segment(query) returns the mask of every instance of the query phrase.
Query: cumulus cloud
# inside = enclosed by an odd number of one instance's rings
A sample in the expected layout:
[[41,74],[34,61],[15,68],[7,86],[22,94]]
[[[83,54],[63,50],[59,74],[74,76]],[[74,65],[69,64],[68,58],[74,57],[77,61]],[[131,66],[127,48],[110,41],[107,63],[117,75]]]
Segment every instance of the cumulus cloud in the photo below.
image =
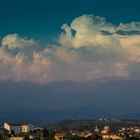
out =
[[5,36],[2,41],[2,47],[7,47],[9,49],[14,49],[18,48],[29,47],[35,44],[35,41],[33,39],[29,39],[29,40],[19,37],[19,35],[17,34],[10,34],[6,36]]
[[52,41],[52,45],[46,44],[47,47],[41,46],[36,40],[22,37],[17,34],[10,34],[4,37],[1,42],[0,53],[0,80],[8,80],[10,79],[16,81],[28,81],[40,83],[45,83],[53,81],[68,80],[80,81],[91,80],[95,80],[101,78],[114,78],[118,77],[123,78],[133,78],[138,77],[139,73],[140,65],[140,22],[134,22],[125,24],[115,25],[107,22],[106,19],[99,16],[89,15],[84,15],[74,19],[69,26],[67,23],[62,26],[62,33],[59,35],[57,44],[53,43]]

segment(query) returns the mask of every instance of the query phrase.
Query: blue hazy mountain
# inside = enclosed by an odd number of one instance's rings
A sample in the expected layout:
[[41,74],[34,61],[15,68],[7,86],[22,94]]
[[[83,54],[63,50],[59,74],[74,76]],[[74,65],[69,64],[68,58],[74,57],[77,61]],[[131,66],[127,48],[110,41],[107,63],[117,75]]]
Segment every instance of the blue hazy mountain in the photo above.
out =
[[120,117],[138,119],[140,112],[139,106],[140,104],[139,100],[140,96],[139,92],[140,90],[140,80],[133,80],[111,79],[107,79],[105,80],[101,80],[82,82],[67,81],[55,82],[43,85],[34,83],[26,82],[14,82],[12,81],[0,82],[0,108],[1,120],[15,120],[22,121],[26,120],[33,121],[56,121],[66,119],[89,119],[103,117]]

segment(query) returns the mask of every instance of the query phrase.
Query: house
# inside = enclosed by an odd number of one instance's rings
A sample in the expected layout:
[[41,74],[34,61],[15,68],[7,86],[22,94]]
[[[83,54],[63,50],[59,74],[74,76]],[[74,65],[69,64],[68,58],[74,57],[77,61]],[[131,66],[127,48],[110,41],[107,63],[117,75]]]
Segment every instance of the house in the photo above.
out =
[[111,132],[107,132],[109,133],[102,134],[102,139],[105,140],[111,140],[109,139],[114,140],[123,140],[123,138],[119,136],[115,133]]
[[24,138],[22,137],[11,137],[7,140],[24,140]]
[[56,140],[68,140],[67,133],[63,132],[56,132],[54,137],[55,139]]

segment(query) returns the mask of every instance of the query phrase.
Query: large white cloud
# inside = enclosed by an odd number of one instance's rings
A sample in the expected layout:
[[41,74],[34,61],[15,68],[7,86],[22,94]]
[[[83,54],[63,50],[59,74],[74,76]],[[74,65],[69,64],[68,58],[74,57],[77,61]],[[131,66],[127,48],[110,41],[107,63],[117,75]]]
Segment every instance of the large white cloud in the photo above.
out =
[[127,78],[134,78],[139,76],[140,62],[140,22],[134,22],[126,24],[121,23],[117,26],[107,22],[106,19],[98,16],[90,15],[84,15],[74,19],[70,25],[66,24],[62,25],[62,32],[58,38],[58,44],[53,43],[53,41],[51,45],[46,45],[47,47],[43,50],[41,49],[45,46],[41,46],[36,40],[21,37],[17,34],[10,34],[3,38],[1,42],[0,53],[0,80],[9,80],[9,79],[17,81],[28,81],[41,83],[45,83],[53,81],[66,80],[84,81],[85,80],[95,80],[101,78],[112,78],[116,77]]

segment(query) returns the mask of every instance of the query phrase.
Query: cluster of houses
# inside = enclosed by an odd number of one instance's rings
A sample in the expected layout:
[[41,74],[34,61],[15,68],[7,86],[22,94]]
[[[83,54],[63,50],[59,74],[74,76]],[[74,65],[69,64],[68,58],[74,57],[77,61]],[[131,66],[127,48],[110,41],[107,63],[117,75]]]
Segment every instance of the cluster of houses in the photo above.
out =
[[27,124],[12,124],[4,123],[1,132],[1,137],[0,139],[5,140],[87,140],[85,139],[90,140],[131,140],[140,139],[140,128],[136,127],[128,128],[120,128],[122,129],[112,131],[109,126],[104,126],[104,128],[100,129],[97,128],[97,125],[94,129],[90,130],[83,130],[71,129],[67,130],[53,129],[49,130],[45,128],[34,127],[33,125]]
[[71,138],[71,139],[80,140],[78,139],[86,140],[84,139],[91,140],[140,140],[140,128],[135,127],[129,128],[122,128],[118,130],[113,131],[111,130],[110,130],[109,126],[104,126],[104,129],[100,130],[96,127],[95,130],[84,130],[80,131],[76,130],[72,131],[74,130],[69,131],[69,133],[63,132],[59,132],[55,133],[55,140],[68,140],[69,136],[68,134],[70,134]]

